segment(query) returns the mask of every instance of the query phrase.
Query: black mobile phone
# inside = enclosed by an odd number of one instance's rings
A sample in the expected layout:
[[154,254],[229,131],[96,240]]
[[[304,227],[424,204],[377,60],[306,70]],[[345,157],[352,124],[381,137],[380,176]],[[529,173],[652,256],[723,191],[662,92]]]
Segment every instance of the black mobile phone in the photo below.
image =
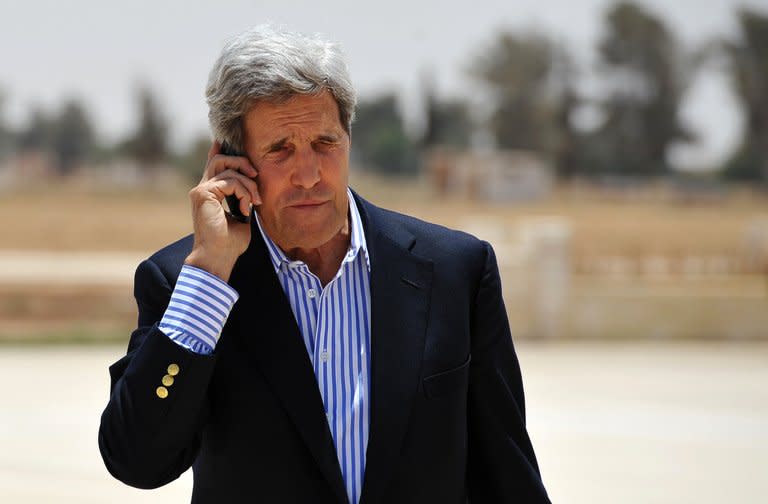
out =
[[[233,194],[225,197],[228,208],[228,213],[235,219],[240,222],[246,223],[250,221],[250,216],[246,216],[241,212],[239,199]],[[235,156],[239,156],[242,155],[227,144],[222,142],[220,150],[221,154]]]

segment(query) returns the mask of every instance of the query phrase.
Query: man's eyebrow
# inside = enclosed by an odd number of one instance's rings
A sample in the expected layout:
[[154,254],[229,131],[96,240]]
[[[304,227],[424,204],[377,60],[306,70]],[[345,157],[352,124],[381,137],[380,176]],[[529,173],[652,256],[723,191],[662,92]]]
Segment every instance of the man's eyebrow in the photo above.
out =
[[317,141],[336,142],[340,141],[339,140],[340,136],[335,134],[330,133],[328,134],[322,134],[317,137]]
[[269,144],[264,151],[269,152],[281,149],[284,147],[288,139],[286,137]]

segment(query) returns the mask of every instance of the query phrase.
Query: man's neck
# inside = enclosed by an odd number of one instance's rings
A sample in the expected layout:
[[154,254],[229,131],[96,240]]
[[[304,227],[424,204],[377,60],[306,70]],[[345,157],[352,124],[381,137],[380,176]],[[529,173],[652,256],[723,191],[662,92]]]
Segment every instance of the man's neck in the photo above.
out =
[[349,216],[346,225],[329,241],[317,248],[306,249],[300,248],[295,248],[284,251],[287,257],[293,260],[299,260],[307,264],[309,270],[319,278],[323,286],[327,285],[334,277],[338,271],[349,247],[351,238]]

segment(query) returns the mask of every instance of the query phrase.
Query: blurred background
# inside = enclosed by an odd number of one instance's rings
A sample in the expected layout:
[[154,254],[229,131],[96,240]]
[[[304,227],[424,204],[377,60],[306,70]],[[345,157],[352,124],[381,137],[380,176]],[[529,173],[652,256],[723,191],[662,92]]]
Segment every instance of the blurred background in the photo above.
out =
[[267,3],[230,0],[216,3],[136,0],[127,5],[81,0],[66,2],[34,0],[4,6],[0,23],[0,415],[0,502],[186,502],[190,495],[191,475],[153,493],[130,489],[109,478],[95,447],[99,415],[108,398],[107,366],[122,355],[137,314],[132,297],[132,274],[140,259],[192,230],[186,193],[199,179],[210,143],[203,92],[210,67],[227,39],[254,25],[272,20],[305,32],[320,32],[343,44],[360,97],[354,125],[351,186],[374,203],[475,234],[494,244],[502,271],[505,298],[527,390],[529,428],[553,502],[765,502],[768,498],[768,8],[767,0],[521,1],[480,0],[451,7],[435,0],[370,4],[337,0]]

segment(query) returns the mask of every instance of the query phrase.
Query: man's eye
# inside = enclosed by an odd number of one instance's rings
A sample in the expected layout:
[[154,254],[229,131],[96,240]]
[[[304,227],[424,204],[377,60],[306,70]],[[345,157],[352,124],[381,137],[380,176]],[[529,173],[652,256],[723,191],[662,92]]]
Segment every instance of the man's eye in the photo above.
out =
[[323,149],[335,146],[336,144],[337,143],[331,140],[321,140],[315,143],[316,148],[320,148]]

